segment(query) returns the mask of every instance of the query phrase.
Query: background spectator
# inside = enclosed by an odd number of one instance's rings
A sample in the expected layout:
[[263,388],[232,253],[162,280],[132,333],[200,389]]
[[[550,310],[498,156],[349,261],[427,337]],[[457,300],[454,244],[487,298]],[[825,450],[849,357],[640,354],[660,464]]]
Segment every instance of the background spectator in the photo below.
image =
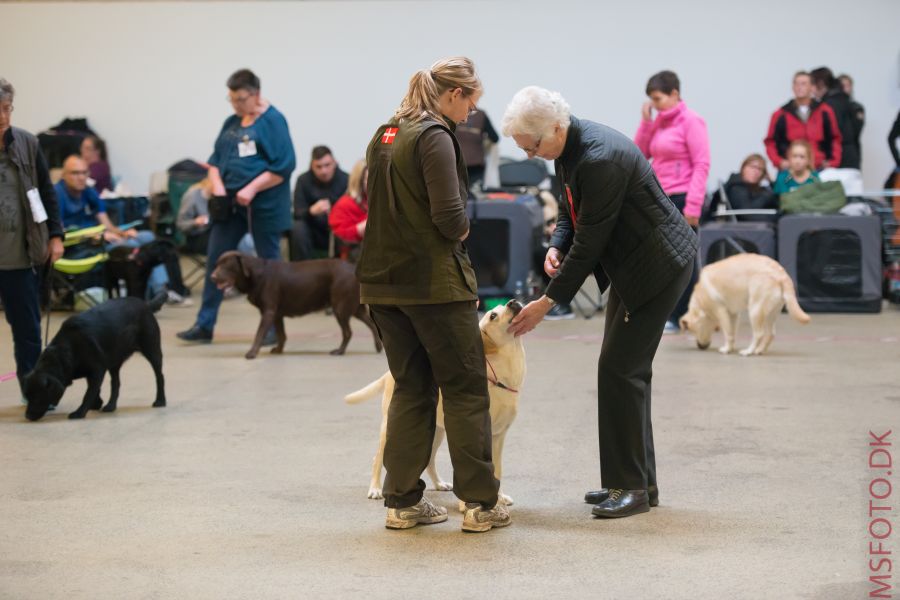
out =
[[[187,189],[183,195],[176,223],[177,228],[184,234],[186,239],[185,250],[190,253],[197,254],[206,254],[208,246],[210,223],[208,204],[209,199],[212,195],[212,181],[207,177]],[[238,251],[250,255],[255,255],[252,236],[247,232],[238,245]]]
[[778,109],[772,114],[767,135],[764,141],[767,154],[777,170],[786,170],[788,166],[787,151],[792,141],[799,140],[807,140],[813,148],[815,168],[821,169],[840,164],[842,153],[842,137],[837,120],[831,107],[812,98],[812,79],[809,73],[801,71],[794,75],[792,86],[794,98]]
[[893,173],[884,187],[888,188],[893,186],[896,180],[896,175],[900,170],[900,148],[898,148],[898,140],[900,140],[900,113],[899,111],[897,117],[888,135],[888,144],[892,155],[895,161],[895,168]]
[[[23,130],[11,126],[15,89],[7,80],[0,78],[0,295],[6,319],[12,330],[16,372],[20,387],[24,378],[36,365],[41,349],[39,290],[40,269],[60,258],[63,252],[62,240],[63,234],[56,197],[50,180],[48,167],[35,136]],[[22,181],[32,181],[35,185],[47,219],[37,224]]]
[[457,127],[456,134],[466,164],[470,190],[474,185],[478,189],[482,189],[485,172],[485,146],[487,142],[494,144],[498,143],[499,137],[485,111],[478,107],[473,113],[469,115],[468,120]]
[[[742,163],[738,173],[733,173],[723,186],[725,194],[732,209],[739,210],[778,209],[778,198],[771,187],[765,158],[759,154],[750,154]],[[777,215],[737,215],[738,221],[757,222],[772,222],[777,220]],[[722,200],[720,191],[715,191],[710,207],[710,215],[714,215]]]
[[328,256],[330,231],[328,221],[328,214],[335,202],[346,192],[348,184],[348,174],[340,169],[329,148],[325,146],[316,146],[312,151],[309,170],[298,176],[294,192],[294,225],[291,233],[290,260],[306,260],[311,258]]
[[358,244],[363,240],[368,212],[368,202],[367,191],[368,171],[365,159],[356,162],[350,174],[347,192],[335,204],[329,215],[329,224],[335,236],[345,242],[352,244]]
[[89,177],[94,181],[93,186],[99,194],[106,190],[113,191],[110,168],[108,162],[105,142],[96,136],[92,135],[88,135],[82,142],[80,148],[80,157],[87,162],[89,173]]
[[788,151],[788,169],[778,172],[773,191],[779,195],[807,184],[819,181],[818,175],[812,168],[812,160],[813,152],[809,143],[803,140],[796,140],[790,144]]
[[[680,96],[680,81],[673,71],[661,71],[650,78],[646,87],[646,94],[651,99],[642,106],[642,119],[634,141],[646,157],[652,160],[652,166],[663,189],[693,228],[698,226],[706,195],[706,187],[710,166],[710,151],[706,123],[701,117],[688,108]],[[696,276],[695,272],[666,325],[666,333],[676,333],[680,331],[678,323],[680,317],[685,313]],[[654,120],[653,109],[659,112]]]
[[[280,260],[280,239],[291,223],[289,176],[295,168],[295,156],[286,118],[262,96],[260,79],[250,69],[240,69],[227,79],[228,101],[235,113],[226,119],[215,143],[213,153],[208,162],[213,194],[227,201],[229,209],[227,217],[211,224],[202,305],[193,327],[176,335],[184,341],[211,343],[223,294],[210,277],[220,255],[229,250],[234,250],[247,232],[252,234],[257,254],[262,258]],[[270,330],[266,343],[275,343],[274,330]]]
[[864,123],[864,119],[855,115],[850,97],[844,90],[840,81],[835,78],[831,70],[825,66],[810,71],[815,94],[818,99],[831,107],[835,115],[842,137],[842,147],[841,160],[835,166],[842,168],[848,168],[861,169],[861,152],[859,138]]

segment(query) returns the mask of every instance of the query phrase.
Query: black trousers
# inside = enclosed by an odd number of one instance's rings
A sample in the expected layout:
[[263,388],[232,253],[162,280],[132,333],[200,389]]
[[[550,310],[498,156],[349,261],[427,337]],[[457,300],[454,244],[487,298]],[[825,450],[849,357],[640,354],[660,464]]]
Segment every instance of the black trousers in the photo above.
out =
[[626,310],[615,290],[611,286],[606,312],[606,324],[598,366],[598,406],[601,479],[603,487],[640,490],[656,485],[656,470],[651,415],[651,391],[652,363],[661,340],[664,324],[693,273],[693,261],[658,295],[630,314],[626,323]]
[[[694,286],[698,278],[698,272],[697,261],[695,258],[694,267],[688,284],[684,289],[668,319],[671,323],[678,323],[681,317],[687,313],[689,302]],[[679,212],[683,214],[686,201],[686,194],[674,194],[669,197],[675,205]],[[694,228],[695,234],[698,228]]]
[[460,499],[490,508],[496,504],[499,484],[493,473],[489,401],[484,353],[475,305],[473,301],[430,305],[399,306],[391,305],[371,305],[370,309],[381,335],[390,370],[396,383],[388,415],[384,460],[387,473],[383,490],[386,507],[393,508],[412,506],[420,500],[426,487],[420,476],[429,463],[436,426],[436,412],[439,387],[443,395],[444,423],[454,475],[453,479],[454,491]]
[[33,268],[10,270],[0,270],[0,296],[7,322],[11,325],[17,376],[21,390],[24,377],[34,369],[41,352],[40,310],[39,301],[39,286],[40,278]]

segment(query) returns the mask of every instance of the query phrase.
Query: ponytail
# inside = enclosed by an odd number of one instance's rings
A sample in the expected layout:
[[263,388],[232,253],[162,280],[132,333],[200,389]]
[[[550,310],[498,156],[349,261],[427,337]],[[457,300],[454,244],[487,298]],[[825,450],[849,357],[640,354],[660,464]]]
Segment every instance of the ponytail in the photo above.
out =
[[476,74],[474,63],[466,57],[454,57],[443,59],[433,64],[430,69],[424,69],[415,73],[410,80],[408,90],[394,116],[398,120],[406,119],[416,121],[428,116],[439,120],[443,117],[440,108],[440,96],[449,89],[461,88],[464,95],[468,97],[482,89],[481,83]]

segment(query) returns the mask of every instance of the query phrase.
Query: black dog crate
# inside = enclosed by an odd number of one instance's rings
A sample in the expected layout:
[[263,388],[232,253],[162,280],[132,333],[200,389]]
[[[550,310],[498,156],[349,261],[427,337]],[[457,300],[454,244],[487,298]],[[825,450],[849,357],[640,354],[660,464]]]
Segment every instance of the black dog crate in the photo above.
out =
[[468,202],[467,212],[471,222],[469,235],[465,242],[475,271],[478,284],[479,297],[517,297],[526,292],[536,244],[539,246],[543,219],[541,208],[534,196],[524,195],[512,200],[482,200]]
[[878,216],[806,215],[784,216],[779,222],[779,261],[794,280],[800,305],[808,312],[880,312],[882,301],[881,229]]
[[770,223],[754,222],[734,222],[732,223],[710,223],[703,226],[699,229],[700,257],[702,266],[718,261],[733,255],[746,252],[760,254],[776,259],[776,239],[774,226]]

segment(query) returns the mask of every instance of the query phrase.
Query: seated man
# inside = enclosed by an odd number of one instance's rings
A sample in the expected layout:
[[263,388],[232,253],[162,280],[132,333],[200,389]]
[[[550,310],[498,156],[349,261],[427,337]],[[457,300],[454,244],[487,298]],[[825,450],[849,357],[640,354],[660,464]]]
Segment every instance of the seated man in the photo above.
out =
[[[62,178],[54,187],[59,203],[61,220],[65,229],[81,229],[101,224],[106,227],[102,237],[109,247],[125,246],[137,248],[154,240],[154,234],[149,231],[139,231],[135,229],[122,230],[112,223],[106,211],[105,204],[94,189],[87,186],[88,164],[77,155],[71,155],[64,161]],[[174,260],[167,260],[165,266],[159,265],[153,271],[148,282],[150,296],[167,288],[170,304],[187,306],[192,303],[184,298],[189,293],[182,281],[176,254]]]
[[312,151],[310,169],[297,178],[294,194],[294,223],[290,240],[290,259],[294,261],[328,256],[330,231],[328,221],[328,215],[334,203],[346,192],[348,184],[348,174],[340,169],[327,146],[316,146]]

